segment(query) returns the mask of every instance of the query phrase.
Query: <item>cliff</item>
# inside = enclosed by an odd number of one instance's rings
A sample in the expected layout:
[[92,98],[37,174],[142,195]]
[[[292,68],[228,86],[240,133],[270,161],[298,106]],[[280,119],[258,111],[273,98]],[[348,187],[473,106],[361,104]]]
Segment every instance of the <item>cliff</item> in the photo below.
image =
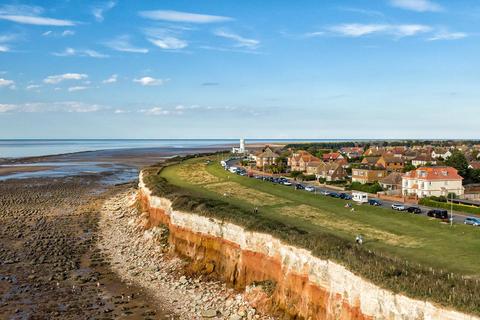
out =
[[416,300],[383,289],[357,276],[339,264],[313,256],[309,251],[288,245],[270,235],[249,231],[233,224],[187,212],[173,210],[170,200],[154,196],[144,183],[140,174],[139,196],[144,210],[148,212],[150,226],[161,224],[167,225],[170,231],[169,241],[178,253],[191,259],[193,270],[207,273],[214,272],[225,281],[242,290],[250,284],[266,281],[275,284],[271,295],[264,295],[260,300],[257,296],[257,308],[273,310],[278,309],[294,317],[310,319],[408,319],[471,320],[479,318],[443,308],[428,302]]

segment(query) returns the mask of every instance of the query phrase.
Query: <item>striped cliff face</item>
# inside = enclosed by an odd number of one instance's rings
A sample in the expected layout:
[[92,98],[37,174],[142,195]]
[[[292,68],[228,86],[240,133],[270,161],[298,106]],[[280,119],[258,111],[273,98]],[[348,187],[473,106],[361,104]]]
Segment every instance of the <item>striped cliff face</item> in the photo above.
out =
[[170,230],[169,240],[177,253],[192,260],[190,269],[196,272],[214,273],[222,280],[241,290],[252,284],[266,281],[276,284],[271,292],[260,297],[256,295],[251,301],[257,309],[266,312],[274,312],[278,309],[291,316],[308,319],[405,319],[472,320],[478,318],[442,308],[427,302],[415,300],[383,289],[355,275],[339,264],[315,257],[308,251],[285,244],[270,235],[248,231],[239,226],[191,213],[173,210],[170,200],[152,195],[149,189],[144,185],[140,175],[139,197],[144,210],[149,213],[149,228],[159,224],[166,224]]

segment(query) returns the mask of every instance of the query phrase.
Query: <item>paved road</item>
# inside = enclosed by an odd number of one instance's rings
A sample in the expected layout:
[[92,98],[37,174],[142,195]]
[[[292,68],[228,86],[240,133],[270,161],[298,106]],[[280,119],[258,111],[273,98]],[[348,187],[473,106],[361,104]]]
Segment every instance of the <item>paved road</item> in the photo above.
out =
[[[346,193],[351,195],[351,191],[340,191],[336,189],[325,186],[318,187],[311,182],[302,182],[301,184],[305,186],[309,185],[314,187],[315,189],[314,193],[320,196],[325,196],[320,193],[323,191],[333,192],[340,193]],[[456,212],[454,210],[453,215],[453,219],[454,223],[464,223],[464,219],[469,216],[468,214]],[[396,203],[404,204],[404,203],[388,201],[390,200],[379,199],[375,197],[371,197],[368,199],[373,199],[377,200],[381,203],[381,207],[387,208],[391,210],[391,206]],[[413,206],[420,208],[422,211],[421,215],[427,216],[427,212],[432,209],[439,209],[437,208],[429,207],[421,205],[413,205],[405,204],[406,207]],[[239,160],[234,159],[227,161],[227,166],[235,166],[238,161]],[[292,188],[294,188],[294,183],[299,183],[290,178],[286,178],[292,183]],[[400,211],[396,211],[400,214],[413,214],[406,211],[402,212]],[[308,191],[302,190],[296,190],[299,192],[306,192]],[[450,215],[450,210],[448,210],[448,211]]]

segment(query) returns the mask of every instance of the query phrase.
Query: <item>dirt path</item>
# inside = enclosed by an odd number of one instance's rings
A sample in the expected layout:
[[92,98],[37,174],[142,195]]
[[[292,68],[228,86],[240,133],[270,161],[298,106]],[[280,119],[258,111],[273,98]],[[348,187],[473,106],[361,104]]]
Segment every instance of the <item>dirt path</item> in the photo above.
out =
[[99,209],[106,198],[126,187],[113,187],[105,192],[99,192],[99,186],[95,177],[84,176],[59,179],[44,179],[12,180],[0,183],[0,319],[163,319],[167,318],[160,309],[160,304],[149,296],[139,287],[122,282],[111,269],[103,254],[97,247]]

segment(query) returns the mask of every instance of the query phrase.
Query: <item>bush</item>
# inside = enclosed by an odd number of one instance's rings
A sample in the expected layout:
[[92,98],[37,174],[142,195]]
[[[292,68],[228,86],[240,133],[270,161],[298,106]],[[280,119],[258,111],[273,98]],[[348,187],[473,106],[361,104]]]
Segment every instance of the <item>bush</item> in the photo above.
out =
[[182,210],[236,224],[248,230],[258,232],[267,233],[291,245],[310,250],[314,256],[327,260],[332,260],[343,265],[356,274],[369,280],[375,284],[396,293],[400,292],[416,299],[432,301],[444,306],[453,307],[461,311],[480,315],[480,299],[477,293],[480,292],[480,284],[475,277],[465,277],[426,266],[410,263],[404,260],[353,244],[352,242],[322,230],[310,231],[286,224],[263,215],[253,215],[250,211],[221,200],[200,197],[183,188],[171,184],[164,178],[159,175],[164,166],[180,162],[183,159],[172,159],[168,163],[160,164],[144,170],[144,181],[148,188],[156,195],[170,199],[174,210]]
[[303,181],[312,181],[316,180],[316,178],[314,174],[312,175],[304,175],[303,177]]
[[369,193],[375,194],[378,192],[383,191],[383,189],[378,182],[373,183],[369,184],[362,184],[358,182],[352,182],[348,188],[350,190],[355,190],[364,192]]

